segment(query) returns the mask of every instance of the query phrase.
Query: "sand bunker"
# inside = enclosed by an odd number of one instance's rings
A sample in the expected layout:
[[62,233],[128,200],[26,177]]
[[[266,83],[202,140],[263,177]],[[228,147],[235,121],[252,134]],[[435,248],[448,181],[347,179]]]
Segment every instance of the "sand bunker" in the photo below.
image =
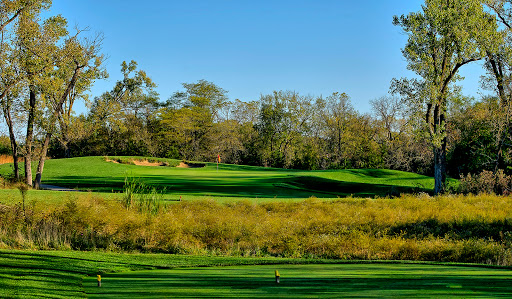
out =
[[206,166],[205,164],[195,163],[182,162],[176,167],[183,168],[201,168]]
[[151,162],[147,160],[135,160],[123,161],[115,159],[106,159],[105,161],[117,164],[131,164],[141,166],[168,166],[170,165],[166,162],[161,162],[155,161],[157,162]]
[[131,162],[136,165],[141,166],[169,166],[169,164],[165,162],[151,162],[147,160],[132,160]]
[[[106,158],[105,161],[117,164],[131,164],[139,166],[162,166],[167,167],[171,165],[167,162],[155,161],[151,161],[146,159],[142,160],[135,160],[123,161],[116,159],[110,159]],[[206,166],[206,164],[200,163],[181,162],[177,167],[182,168],[201,168]]]

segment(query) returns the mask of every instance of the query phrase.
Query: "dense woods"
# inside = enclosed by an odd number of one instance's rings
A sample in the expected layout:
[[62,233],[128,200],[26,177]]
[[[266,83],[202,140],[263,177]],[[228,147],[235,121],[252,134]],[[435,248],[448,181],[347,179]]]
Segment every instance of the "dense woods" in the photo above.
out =
[[[0,12],[0,103],[8,135],[0,138],[1,150],[12,155],[14,160],[14,177],[36,186],[41,182],[45,157],[65,157],[93,155],[140,155],[202,161],[215,161],[219,155],[224,163],[303,169],[385,168],[409,171],[436,176],[435,193],[446,192],[446,175],[457,178],[486,171],[505,178],[511,171],[512,136],[510,88],[512,0],[484,0],[454,1],[426,0],[420,11],[395,17],[392,22],[409,37],[402,50],[410,69],[418,75],[414,78],[395,78],[380,98],[373,100],[371,113],[357,112],[357,101],[341,90],[330,95],[307,95],[285,90],[278,90],[247,101],[229,98],[229,91],[206,79],[186,83],[168,99],[161,99],[155,90],[156,83],[151,80],[151,75],[140,69],[135,61],[122,62],[120,72],[124,77],[102,94],[89,97],[88,92],[94,81],[108,76],[103,67],[104,56],[101,52],[102,36],[94,36],[80,28],[70,29],[65,18],[59,15],[43,19],[40,12],[51,7],[51,0],[2,0]],[[481,98],[470,98],[461,94],[459,69],[477,61],[483,61],[487,75],[481,85],[491,93]],[[78,115],[72,109],[78,99],[88,103],[89,110]],[[20,171],[17,162],[19,157],[24,157],[25,171]],[[35,176],[31,173],[31,162],[37,160],[38,166]]]

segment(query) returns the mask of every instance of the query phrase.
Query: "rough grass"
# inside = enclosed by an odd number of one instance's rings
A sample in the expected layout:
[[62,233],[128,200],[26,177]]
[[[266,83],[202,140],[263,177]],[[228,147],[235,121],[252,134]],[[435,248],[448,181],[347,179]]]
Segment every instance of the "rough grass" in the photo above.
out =
[[[207,163],[205,168],[184,168],[153,166],[140,166],[107,162],[104,157],[84,157],[68,159],[55,159],[46,161],[43,183],[65,187],[104,192],[122,192],[126,177],[139,178],[147,184],[161,190],[166,189],[166,199],[176,199],[180,196],[193,197],[207,196],[215,197],[262,198],[276,198],[280,199],[317,197],[322,198],[334,198],[350,196],[357,197],[373,197],[415,192],[427,192],[433,187],[433,178],[398,171],[365,169],[357,170],[303,171],[221,164],[218,171],[215,163]],[[9,164],[0,165],[0,174],[7,175],[11,172]],[[127,162],[131,159],[156,159],[140,157],[109,157]],[[161,159],[167,161],[172,166],[180,161]]]
[[463,196],[421,197],[405,196],[393,199],[362,199],[352,198],[327,201],[318,199],[313,199],[297,202],[272,202],[256,203],[242,200],[229,203],[220,203],[213,200],[205,201],[184,201],[170,205],[164,205],[157,211],[142,210],[135,206],[127,208],[119,201],[103,199],[94,194],[69,193],[70,197],[60,204],[52,205],[46,203],[30,202],[24,211],[20,204],[0,206],[0,248],[96,250],[154,252],[189,254],[245,256],[272,256],[302,258],[332,258],[350,260],[403,260],[480,263],[498,265],[512,265],[512,202],[505,197],[493,196]]

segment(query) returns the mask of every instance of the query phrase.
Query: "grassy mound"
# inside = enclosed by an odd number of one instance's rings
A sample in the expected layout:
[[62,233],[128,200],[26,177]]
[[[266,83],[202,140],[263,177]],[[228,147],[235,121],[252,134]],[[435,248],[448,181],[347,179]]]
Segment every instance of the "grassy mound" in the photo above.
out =
[[[138,160],[154,161],[176,167],[181,162],[176,160],[136,157],[109,157],[109,159],[123,163],[110,163],[103,157],[82,157],[78,158],[47,160],[42,183],[65,187],[104,192],[122,192],[126,178],[137,178],[146,184],[160,190],[166,190],[167,199],[174,199],[179,196],[190,197],[205,196],[255,198],[308,198],[312,196],[323,198],[333,198],[350,196],[359,197],[368,197],[392,195],[414,192],[426,192],[433,187],[433,178],[400,171],[366,169],[352,170],[303,171],[222,164],[217,168],[216,163],[205,163],[203,167],[192,167],[188,168],[134,165],[133,161]],[[11,172],[9,164],[0,165],[0,174],[7,175]]]

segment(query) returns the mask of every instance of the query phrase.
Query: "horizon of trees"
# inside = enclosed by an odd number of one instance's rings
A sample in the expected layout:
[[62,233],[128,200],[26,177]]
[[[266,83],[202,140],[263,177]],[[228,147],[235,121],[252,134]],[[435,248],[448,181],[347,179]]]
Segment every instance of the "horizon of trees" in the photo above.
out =
[[[69,29],[65,18],[60,15],[42,19],[40,13],[51,6],[51,0],[0,0],[0,105],[9,136],[0,137],[2,151],[14,156],[14,177],[36,187],[40,184],[46,156],[63,157],[94,155],[138,155],[213,162],[219,154],[226,163],[302,169],[388,168],[435,176],[435,194],[446,191],[446,175],[454,177],[488,171],[510,175],[512,171],[511,75],[512,65],[512,0],[426,0],[420,11],[394,17],[393,22],[407,34],[408,40],[403,49],[409,68],[417,74],[417,78],[397,78],[391,82],[388,94],[373,100],[371,113],[360,113],[353,106],[348,95],[340,91],[325,97],[299,94],[292,91],[275,91],[252,101],[229,100],[226,90],[206,80],[183,84],[183,90],[177,91],[168,99],[162,101],[154,90],[156,85],[145,71],[138,69],[136,61],[121,63],[122,78],[110,90],[90,100],[87,93],[94,81],[108,76],[102,65],[104,60],[101,50],[102,35],[90,36],[85,28]],[[494,92],[494,96],[476,99],[463,96],[457,83],[461,78],[457,73],[461,68],[476,61],[483,61],[487,75],[482,81],[484,87]],[[74,102],[84,99],[90,106],[85,114],[76,115],[73,110]],[[39,162],[34,180],[31,166],[33,159]],[[24,171],[20,171],[17,160],[24,156]]]

